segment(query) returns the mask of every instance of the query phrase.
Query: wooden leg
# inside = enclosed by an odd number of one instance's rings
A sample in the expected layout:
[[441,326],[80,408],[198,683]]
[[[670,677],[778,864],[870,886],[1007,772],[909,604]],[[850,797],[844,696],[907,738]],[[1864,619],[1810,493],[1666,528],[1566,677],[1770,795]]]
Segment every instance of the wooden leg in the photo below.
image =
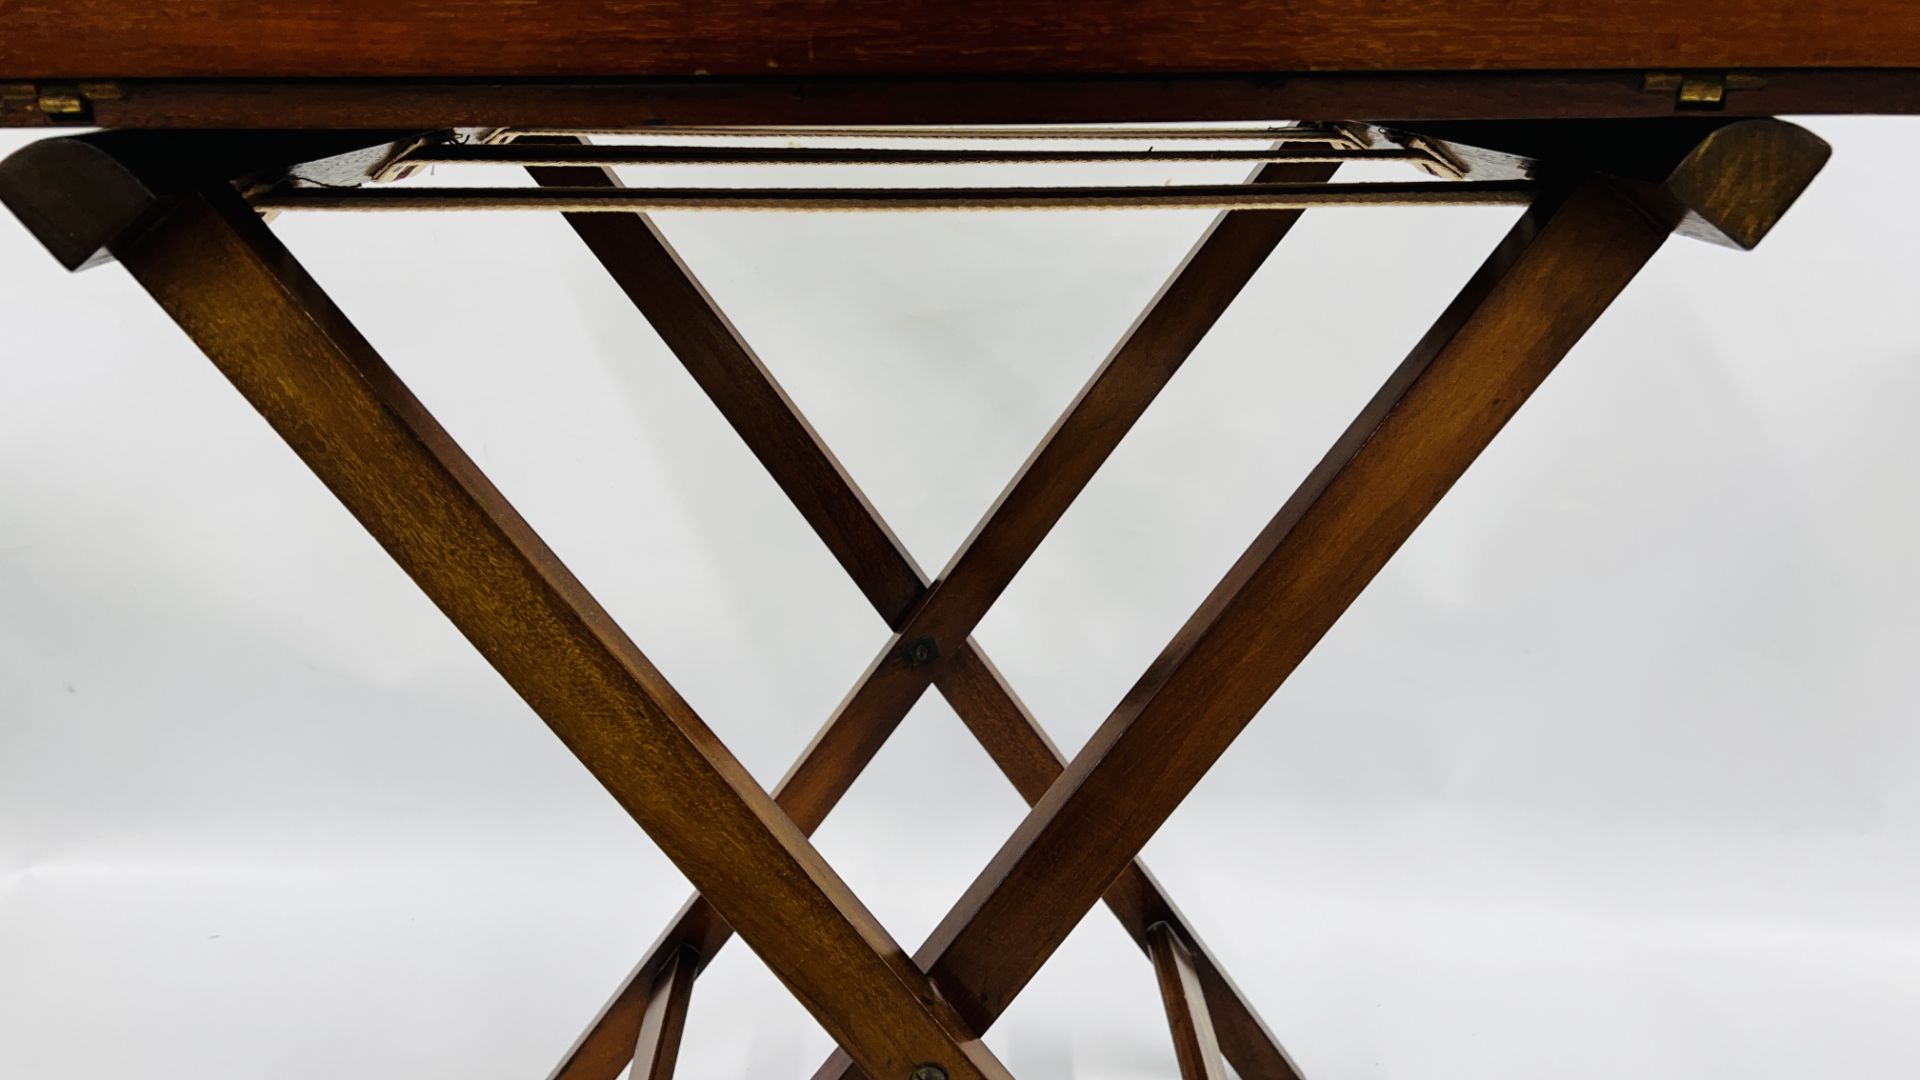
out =
[[1539,201],[1161,655],[932,937],[924,958],[963,1013],[978,1025],[999,1014],[1110,880],[1149,837],[1488,441],[1665,239],[1666,230],[1597,181]]
[[[902,1077],[929,1061],[957,1080],[1002,1080],[1006,1073],[774,803],[454,443],[230,186],[218,184],[159,201],[114,242],[111,251],[713,904],[844,1047],[880,1076]],[[111,186],[112,175],[43,176],[80,193]]]
[[1149,952],[1154,964],[1174,1043],[1182,1080],[1228,1080],[1228,1075],[1192,955],[1167,923],[1156,923],[1148,932]]
[[[1120,704],[915,955],[975,1031],[986,1031],[1128,862],[1512,415],[1686,217],[1663,200],[1702,200],[1747,221],[1777,218],[1775,202],[1798,195],[1777,185],[1780,162],[1747,144],[1778,142],[1766,126],[1742,136],[1706,140],[1652,193],[1594,174],[1568,178],[1541,196]],[[856,1067],[838,1053],[816,1073],[816,1080],[850,1077]]]
[[654,981],[644,1010],[632,1056],[631,1080],[670,1080],[674,1071],[695,977],[700,961],[690,950],[683,950],[671,958]]
[[[886,707],[843,706],[775,792],[782,806],[809,833],[824,819],[931,678],[1030,804],[1060,775],[1065,760],[964,631],[939,663],[887,669],[888,656],[902,641],[933,637],[911,627],[936,607],[927,578],[650,220],[637,215],[570,215],[570,223],[770,472],[896,634],[875,670],[894,670],[894,695]],[[983,580],[996,595],[1151,400],[1297,220],[1298,213],[1236,213],[1220,215],[1079,398],[1104,398],[1098,405],[1070,409],[998,505],[1016,497],[1028,505],[1014,530],[986,521],[943,580]],[[1148,925],[1171,920],[1198,957],[1204,983],[1223,1017],[1230,1056],[1246,1080],[1299,1080],[1296,1068],[1256,1012],[1219,968],[1144,867],[1130,866],[1109,892],[1108,904],[1144,950]],[[727,940],[728,926],[697,896],[682,911],[555,1069],[551,1080],[612,1080],[622,1067],[656,970],[681,948],[692,947],[709,956]],[[610,172],[598,168],[540,167],[529,170],[543,185],[582,186],[618,184]],[[1331,166],[1273,166],[1258,173],[1260,179],[1306,181],[1328,178]],[[986,600],[974,595],[964,629],[984,613]]]

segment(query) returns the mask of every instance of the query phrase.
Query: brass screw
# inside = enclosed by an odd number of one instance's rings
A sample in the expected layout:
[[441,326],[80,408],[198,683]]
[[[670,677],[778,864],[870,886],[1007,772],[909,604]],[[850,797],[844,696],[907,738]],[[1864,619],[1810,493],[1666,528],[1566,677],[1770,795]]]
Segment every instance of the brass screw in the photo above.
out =
[[916,1066],[910,1075],[910,1080],[948,1080],[948,1074],[942,1067],[936,1064],[928,1063]]

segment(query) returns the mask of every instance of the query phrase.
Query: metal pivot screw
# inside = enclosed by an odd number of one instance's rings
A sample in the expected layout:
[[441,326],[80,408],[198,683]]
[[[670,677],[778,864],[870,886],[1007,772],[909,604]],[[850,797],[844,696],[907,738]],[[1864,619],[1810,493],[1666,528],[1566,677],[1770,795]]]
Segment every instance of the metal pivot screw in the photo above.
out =
[[[922,637],[908,643],[904,649],[904,657],[909,664],[915,666],[924,666],[937,660],[940,654],[935,641],[930,637]],[[945,1073],[938,1070],[938,1066],[919,1066],[913,1076],[913,1080],[945,1080]],[[932,1069],[938,1071],[938,1075],[921,1076],[921,1069]]]
[[916,1066],[910,1074],[910,1080],[948,1080],[948,1074],[942,1067],[936,1064],[927,1063]]

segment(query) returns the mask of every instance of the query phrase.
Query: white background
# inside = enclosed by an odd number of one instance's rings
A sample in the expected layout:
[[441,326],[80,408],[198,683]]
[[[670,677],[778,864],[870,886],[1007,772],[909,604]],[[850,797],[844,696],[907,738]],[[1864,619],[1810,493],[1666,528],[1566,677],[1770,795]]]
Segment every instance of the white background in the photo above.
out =
[[[1673,241],[1544,387],[1152,842],[1145,856],[1313,1080],[1900,1077],[1920,1073],[1920,642],[1919,329],[1914,320],[1914,122],[1814,119],[1834,162],[1756,254]],[[426,1078],[538,1080],[683,900],[687,886],[635,826],[116,266],[66,276],[10,218],[0,220],[0,1070],[3,1080]],[[529,215],[286,216],[275,227],[457,437],[763,783],[776,779],[885,639],[885,629],[714,411],[557,217]],[[665,215],[662,226],[924,565],[939,566],[1202,228],[1207,214]],[[977,637],[1063,746],[1076,749],[1506,228],[1513,209],[1310,212],[1079,500]],[[927,696],[817,838],[824,853],[903,945],[915,947],[1021,817],[1024,808],[936,695]],[[1150,969],[1103,910],[1093,913],[987,1039],[1022,1078],[1173,1077],[1174,1063]],[[698,985],[682,1060],[687,1078],[805,1077],[830,1043],[743,946],[733,945]],[[1238,179],[1230,168],[1180,171],[1180,179]]]

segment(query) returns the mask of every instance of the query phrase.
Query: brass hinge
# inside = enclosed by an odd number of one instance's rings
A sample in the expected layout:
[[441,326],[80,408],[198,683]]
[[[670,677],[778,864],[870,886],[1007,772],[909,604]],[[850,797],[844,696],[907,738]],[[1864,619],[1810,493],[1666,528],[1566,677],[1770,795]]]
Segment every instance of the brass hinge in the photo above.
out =
[[106,100],[118,100],[122,95],[120,85],[110,82],[84,82],[80,83],[14,83],[0,84],[0,113],[22,110],[36,111],[48,119],[62,123],[89,124],[94,121],[94,102]]
[[0,116],[37,109],[38,90],[32,83],[0,83]]
[[1684,110],[1718,110],[1724,108],[1727,93],[1734,90],[1749,90],[1765,88],[1765,80],[1759,76],[1743,73],[1705,73],[1649,72],[1643,79],[1643,91],[1653,93],[1671,93],[1675,95],[1676,108]]

